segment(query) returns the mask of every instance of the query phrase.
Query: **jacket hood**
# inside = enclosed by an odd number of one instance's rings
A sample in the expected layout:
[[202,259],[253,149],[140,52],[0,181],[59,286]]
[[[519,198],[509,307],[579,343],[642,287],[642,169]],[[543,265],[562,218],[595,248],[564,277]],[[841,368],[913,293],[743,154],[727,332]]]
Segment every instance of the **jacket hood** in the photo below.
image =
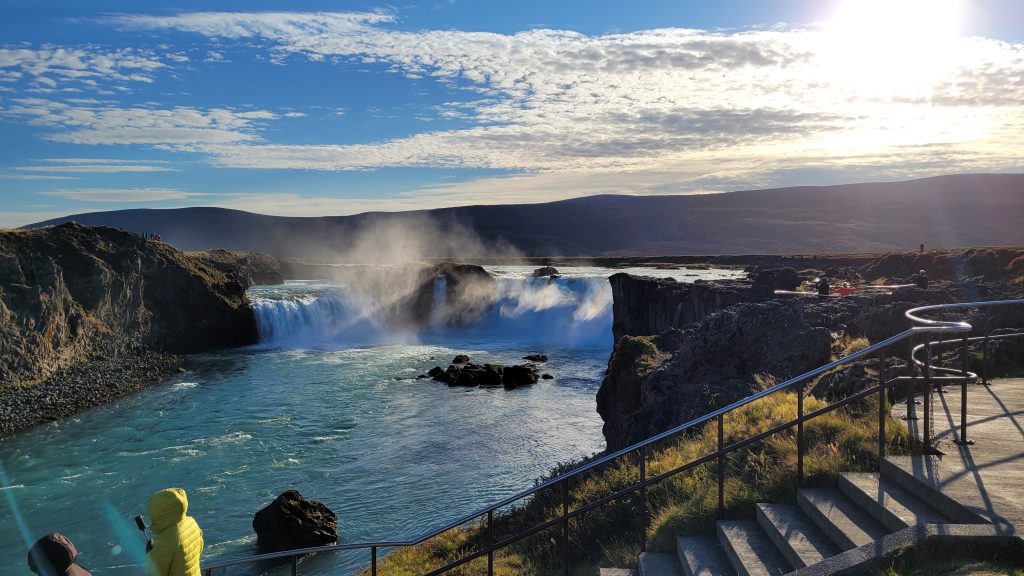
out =
[[74,563],[77,557],[77,550],[71,541],[63,535],[58,533],[51,533],[39,539],[31,548],[28,555],[28,566],[33,572],[42,576],[70,576],[89,573]]
[[188,507],[187,495],[182,488],[169,488],[153,494],[148,501],[148,509],[151,520],[151,528],[156,533],[161,532],[167,528],[175,525],[185,517]]

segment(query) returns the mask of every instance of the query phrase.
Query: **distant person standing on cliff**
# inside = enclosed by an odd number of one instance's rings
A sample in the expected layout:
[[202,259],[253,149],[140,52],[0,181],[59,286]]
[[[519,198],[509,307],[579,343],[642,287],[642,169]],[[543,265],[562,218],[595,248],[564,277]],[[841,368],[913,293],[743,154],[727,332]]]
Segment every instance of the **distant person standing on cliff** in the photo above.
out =
[[188,504],[187,495],[182,488],[169,488],[153,494],[148,501],[148,509],[151,520],[151,528],[156,536],[152,550],[149,552],[147,576],[201,576],[200,567],[200,558],[204,545],[202,532],[194,518],[186,515]]
[[58,533],[51,533],[39,539],[28,552],[28,567],[32,572],[41,576],[91,576],[91,573],[75,563],[77,556],[77,550],[68,538]]
[[923,242],[919,244],[919,252],[923,253],[924,249],[925,246]]

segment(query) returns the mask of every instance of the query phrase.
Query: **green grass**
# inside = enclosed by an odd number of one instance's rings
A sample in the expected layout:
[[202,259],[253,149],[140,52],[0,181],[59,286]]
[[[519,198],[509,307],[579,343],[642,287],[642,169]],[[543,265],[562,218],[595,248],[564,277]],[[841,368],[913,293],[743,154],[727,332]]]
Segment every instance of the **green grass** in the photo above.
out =
[[[850,410],[840,409],[805,423],[805,486],[833,486],[839,471],[877,471],[877,406],[870,399]],[[789,429],[727,456],[724,500],[725,516],[732,519],[753,519],[756,502],[795,502],[796,488],[796,433]],[[712,534],[717,510],[717,465],[712,461],[671,477],[646,489],[650,521],[646,529],[649,551],[674,551],[676,535]],[[570,558],[574,574],[594,574],[598,566],[632,566],[639,551],[640,517],[637,499],[628,497],[596,508],[570,522]],[[487,539],[482,524],[472,524],[444,534],[421,546],[388,554],[379,567],[381,574],[421,574],[479,549]],[[559,546],[561,531],[558,525],[505,549],[494,559],[497,574],[560,574],[563,549]],[[726,415],[723,434],[727,445],[763,432],[796,417],[797,401],[795,393],[777,393]],[[717,450],[717,426],[713,423],[701,431],[669,441],[648,451],[646,462],[647,477],[669,471]],[[638,480],[639,474],[638,457],[626,458],[573,481],[569,489],[570,510],[576,510]],[[521,506],[495,517],[496,541],[548,519],[556,518],[561,512],[561,486],[543,491]],[[890,455],[908,452],[908,436],[902,423],[888,419],[886,441]],[[483,558],[450,573],[460,575],[479,574],[487,561]],[[630,352],[643,357],[653,352],[638,338]],[[823,401],[807,396],[804,410],[809,412],[826,406]],[[576,467],[581,463],[564,464],[552,472],[552,476]]]
[[852,337],[845,335],[842,337],[834,340],[832,344],[831,351],[832,360],[834,361],[854,353],[868,347],[870,343],[866,337]]
[[1020,548],[1014,549],[974,543],[952,544],[947,542],[942,544],[934,543],[927,543],[917,546],[905,548],[888,559],[880,574],[886,576],[1024,576],[1024,552]]

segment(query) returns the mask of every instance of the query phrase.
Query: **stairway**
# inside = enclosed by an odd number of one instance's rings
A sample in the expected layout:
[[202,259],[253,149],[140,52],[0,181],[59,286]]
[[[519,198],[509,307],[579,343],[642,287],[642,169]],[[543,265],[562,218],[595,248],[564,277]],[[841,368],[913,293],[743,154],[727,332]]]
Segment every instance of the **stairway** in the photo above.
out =
[[932,456],[888,457],[881,466],[881,473],[841,473],[836,488],[799,489],[796,505],[762,503],[757,505],[755,521],[717,521],[715,537],[681,537],[677,539],[676,554],[644,552],[640,555],[637,565],[638,576],[739,576],[782,575],[817,563],[845,551],[869,544],[887,534],[921,523],[987,523],[987,519],[941,494],[922,472],[937,466]]

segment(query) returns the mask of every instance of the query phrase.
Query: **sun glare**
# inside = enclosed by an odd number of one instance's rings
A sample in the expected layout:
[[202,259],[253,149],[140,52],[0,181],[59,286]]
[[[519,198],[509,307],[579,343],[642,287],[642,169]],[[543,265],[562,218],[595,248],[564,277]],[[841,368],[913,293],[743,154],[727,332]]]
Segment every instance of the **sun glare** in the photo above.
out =
[[822,57],[835,73],[855,83],[884,92],[921,88],[939,78],[948,66],[958,38],[963,0],[846,0],[823,30]]

